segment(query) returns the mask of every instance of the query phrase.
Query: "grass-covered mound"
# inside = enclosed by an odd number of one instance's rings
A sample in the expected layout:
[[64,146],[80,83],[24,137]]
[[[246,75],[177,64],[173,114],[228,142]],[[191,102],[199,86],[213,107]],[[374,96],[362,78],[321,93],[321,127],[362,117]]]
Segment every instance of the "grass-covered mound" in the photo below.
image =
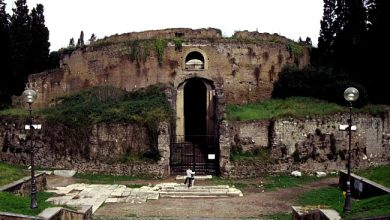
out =
[[[227,114],[229,120],[239,120],[243,121],[256,120],[262,120],[282,118],[288,117],[299,118],[307,116],[318,116],[329,115],[341,112],[349,112],[347,106],[341,106],[337,104],[313,98],[305,97],[291,97],[283,99],[271,99],[263,102],[240,105],[227,105]],[[373,114],[382,114],[387,111],[384,106],[377,105],[379,106],[369,106],[359,109],[354,108],[353,112],[365,112]]]
[[[92,123],[107,122],[114,122],[118,123],[125,122],[134,122],[147,123],[172,120],[172,111],[165,95],[162,91],[165,87],[158,85],[150,87],[133,92],[128,92],[124,90],[110,86],[96,87],[87,89],[55,99],[55,106],[44,109],[38,110],[33,109],[33,116],[41,117],[53,122],[60,123],[73,127],[88,125]],[[29,112],[25,109],[5,109],[0,111],[0,115],[27,117]]]
[[125,122],[129,122],[152,123],[171,119],[172,112],[166,97],[159,86],[152,86],[145,89],[134,92],[128,92],[121,89],[105,86],[107,87],[97,87],[85,90],[57,99],[58,104],[53,107],[41,110],[37,113],[48,120],[57,122],[71,126],[83,125],[92,123],[107,122],[114,122],[118,123]]

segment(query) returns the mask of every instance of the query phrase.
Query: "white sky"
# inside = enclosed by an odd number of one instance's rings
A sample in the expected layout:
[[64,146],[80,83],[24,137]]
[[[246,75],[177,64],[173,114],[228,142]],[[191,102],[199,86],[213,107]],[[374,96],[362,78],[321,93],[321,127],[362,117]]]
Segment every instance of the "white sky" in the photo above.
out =
[[[84,33],[84,39],[86,43],[93,32],[99,38],[112,35],[136,31],[151,30],[180,27],[187,28],[204,28],[211,27],[221,29],[224,36],[231,36],[235,31],[242,30],[276,33],[297,41],[300,36],[304,40],[309,36],[315,46],[317,43],[323,10],[323,0],[226,0],[222,1],[212,0],[200,0],[194,1],[176,0],[79,0],[26,0],[30,10],[38,3],[44,4],[45,23],[50,32],[51,51],[57,50],[62,47],[67,47],[70,38],[74,38],[76,43],[82,29]],[[8,11],[11,15],[11,4],[14,8],[14,0],[6,0]]]

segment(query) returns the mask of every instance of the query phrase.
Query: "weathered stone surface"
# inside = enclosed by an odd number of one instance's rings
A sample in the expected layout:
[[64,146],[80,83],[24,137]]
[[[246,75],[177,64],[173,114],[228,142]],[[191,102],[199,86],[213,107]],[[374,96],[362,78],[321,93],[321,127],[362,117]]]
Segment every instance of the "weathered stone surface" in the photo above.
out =
[[[261,160],[239,161],[231,161],[228,163],[221,161],[220,165],[224,175],[234,177],[260,176],[264,173],[287,172],[298,170],[307,173],[313,173],[316,171],[334,171],[345,168],[348,148],[348,132],[339,130],[339,124],[346,124],[350,114],[336,114],[334,115],[319,117],[308,117],[301,119],[293,119],[291,118],[267,121],[240,122],[238,121],[222,123],[221,132],[220,142],[221,158],[227,157],[233,147],[237,147],[241,148],[243,152],[252,152],[257,149],[267,150],[270,155]],[[390,146],[386,137],[383,133],[389,130],[389,120],[385,117],[374,116],[367,114],[353,114],[353,124],[357,126],[357,131],[352,132],[352,167],[359,167],[361,168],[375,164],[383,164],[390,163]],[[265,145],[259,144],[261,139]]]
[[76,173],[76,171],[74,170],[54,170],[54,175],[65,177],[71,177],[75,175]]
[[[162,153],[161,160],[154,163],[149,162],[117,163],[128,154],[143,154],[149,150],[149,138],[147,128],[137,124],[94,124],[89,132],[74,137],[69,135],[66,131],[66,127],[58,124],[55,125],[38,118],[34,120],[43,125],[41,130],[34,130],[33,139],[35,149],[35,166],[50,167],[61,169],[71,169],[81,173],[86,172],[94,172],[127,175],[148,175],[158,177],[162,177],[169,174],[169,131],[167,123],[163,123],[160,127],[160,132],[163,137],[158,137],[159,145],[159,149]],[[0,160],[16,164],[30,165],[30,146],[28,143],[29,137],[24,129],[25,120],[15,117],[2,116],[0,119]],[[68,145],[71,141],[75,146]]]

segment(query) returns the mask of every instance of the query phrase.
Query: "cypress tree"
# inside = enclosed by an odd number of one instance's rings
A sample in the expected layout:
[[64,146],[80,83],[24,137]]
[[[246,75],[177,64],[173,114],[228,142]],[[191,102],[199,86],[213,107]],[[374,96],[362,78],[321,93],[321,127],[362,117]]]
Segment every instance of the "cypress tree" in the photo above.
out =
[[49,40],[49,31],[45,24],[45,19],[43,14],[44,8],[42,4],[37,4],[36,8],[33,8],[31,12],[31,28],[30,26],[31,34],[30,55],[29,73],[36,73],[44,70],[48,68],[49,49],[50,45]]
[[10,46],[9,19],[9,15],[7,14],[5,9],[6,5],[3,0],[0,0],[0,64],[1,68],[0,77],[0,109],[4,108],[11,103],[11,93],[10,89],[11,89],[10,85],[11,80],[10,57],[10,49],[9,44]]
[[319,63],[322,65],[329,65],[330,63],[330,58],[332,54],[333,38],[334,40],[335,32],[334,24],[335,18],[335,7],[336,5],[335,0],[324,0],[323,18],[322,19],[320,23],[321,25],[320,33],[318,41],[318,52],[320,55],[319,59],[320,59]]
[[13,9],[13,14],[11,18],[11,24],[10,28],[11,38],[11,62],[13,77],[13,94],[20,95],[24,89],[28,74],[30,73],[28,68],[29,60],[29,50],[31,41],[30,28],[30,19],[29,12],[28,8],[26,4],[26,0],[18,0],[15,2],[16,8]]
[[387,53],[390,49],[390,45],[387,43],[388,39],[387,31],[390,26],[390,1],[386,0],[370,0],[368,3],[368,33],[364,43],[365,53],[365,63],[364,67],[365,80],[369,93],[370,100],[375,103],[390,104],[390,96],[385,92],[388,85],[388,74],[386,70],[388,69],[387,64],[388,61],[387,56],[381,54]]

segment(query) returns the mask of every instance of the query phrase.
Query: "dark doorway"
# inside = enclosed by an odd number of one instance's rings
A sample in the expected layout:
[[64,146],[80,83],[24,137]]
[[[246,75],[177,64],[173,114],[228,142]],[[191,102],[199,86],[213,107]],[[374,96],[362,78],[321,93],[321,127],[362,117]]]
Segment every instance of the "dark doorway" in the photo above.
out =
[[206,86],[202,80],[197,78],[189,80],[186,84],[184,88],[184,107],[185,129],[185,141],[196,142],[202,141],[199,137],[207,135],[206,118],[207,111],[206,106],[206,94],[207,90]]

